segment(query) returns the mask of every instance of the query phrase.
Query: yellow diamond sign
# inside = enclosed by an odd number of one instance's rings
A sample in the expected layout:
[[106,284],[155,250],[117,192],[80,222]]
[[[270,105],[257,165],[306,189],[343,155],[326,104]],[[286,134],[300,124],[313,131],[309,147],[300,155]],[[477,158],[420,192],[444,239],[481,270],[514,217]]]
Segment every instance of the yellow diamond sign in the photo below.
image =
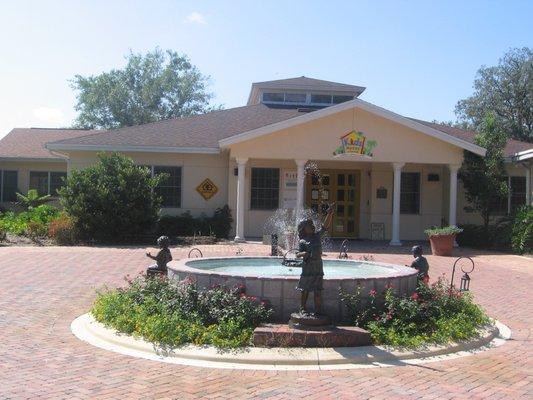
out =
[[208,200],[214,196],[218,191],[218,189],[216,185],[208,178],[206,178],[196,189],[199,194],[206,200]]

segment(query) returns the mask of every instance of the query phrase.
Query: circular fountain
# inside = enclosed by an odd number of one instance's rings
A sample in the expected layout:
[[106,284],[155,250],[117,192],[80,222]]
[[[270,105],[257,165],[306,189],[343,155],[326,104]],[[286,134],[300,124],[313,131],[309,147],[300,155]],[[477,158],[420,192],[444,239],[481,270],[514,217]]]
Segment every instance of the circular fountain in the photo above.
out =
[[[174,261],[168,264],[168,273],[170,278],[181,280],[192,279],[200,289],[219,285],[231,288],[242,283],[246,288],[246,294],[262,300],[268,300],[274,309],[274,320],[282,322],[286,322],[292,313],[298,311],[300,302],[300,292],[295,289],[302,269],[297,267],[284,266],[280,257],[220,257],[218,258],[188,259]],[[355,294],[359,287],[363,302],[368,301],[371,291],[382,292],[389,286],[398,294],[409,295],[413,293],[416,287],[417,271],[409,267],[375,262],[347,260],[332,260],[324,259],[324,270],[323,311],[337,322],[341,322],[346,315],[340,295],[340,291]]]

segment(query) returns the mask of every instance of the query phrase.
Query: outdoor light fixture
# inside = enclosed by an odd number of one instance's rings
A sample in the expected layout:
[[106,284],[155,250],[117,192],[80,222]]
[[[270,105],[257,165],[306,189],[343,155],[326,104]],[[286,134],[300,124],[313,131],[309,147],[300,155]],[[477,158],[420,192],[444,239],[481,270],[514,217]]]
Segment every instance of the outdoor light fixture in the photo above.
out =
[[469,291],[469,288],[471,279],[469,275],[471,273],[472,273],[475,267],[473,260],[469,257],[459,257],[455,262],[453,266],[451,281],[450,288],[450,295],[452,292],[452,290],[454,286],[453,281],[454,281],[454,277],[456,266],[460,260],[464,259],[468,259],[471,263],[471,268],[469,271],[465,271],[461,265],[461,270],[464,274],[461,278],[460,286],[459,290],[462,292]]

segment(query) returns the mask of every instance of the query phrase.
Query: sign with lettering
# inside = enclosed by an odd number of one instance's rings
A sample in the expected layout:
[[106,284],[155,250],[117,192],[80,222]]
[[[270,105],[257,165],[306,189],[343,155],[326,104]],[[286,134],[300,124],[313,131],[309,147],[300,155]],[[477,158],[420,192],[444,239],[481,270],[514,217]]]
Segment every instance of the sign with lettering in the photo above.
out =
[[196,189],[199,194],[206,200],[208,200],[212,198],[218,191],[218,189],[216,185],[208,178],[206,178]]
[[363,133],[358,131],[353,130],[340,138],[342,144],[332,153],[336,156],[343,155],[361,155],[371,157],[373,149],[377,146],[377,142],[373,140],[368,140]]

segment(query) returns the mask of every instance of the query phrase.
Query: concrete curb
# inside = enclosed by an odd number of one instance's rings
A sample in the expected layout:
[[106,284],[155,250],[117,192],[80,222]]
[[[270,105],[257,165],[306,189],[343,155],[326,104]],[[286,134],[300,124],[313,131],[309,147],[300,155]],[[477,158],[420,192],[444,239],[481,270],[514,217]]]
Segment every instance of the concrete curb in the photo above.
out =
[[482,332],[480,337],[468,342],[454,343],[447,346],[431,346],[417,351],[405,351],[379,346],[370,346],[346,348],[261,348],[249,347],[241,349],[224,351],[211,346],[199,346],[189,345],[171,349],[163,349],[141,339],[117,333],[98,322],[88,313],[76,318],[71,325],[71,330],[76,337],[97,347],[122,354],[151,360],[184,365],[214,368],[272,370],[320,370],[364,368],[409,365],[413,365],[455,358],[469,355],[501,345],[510,338],[511,332],[508,327],[496,321],[495,326]]

